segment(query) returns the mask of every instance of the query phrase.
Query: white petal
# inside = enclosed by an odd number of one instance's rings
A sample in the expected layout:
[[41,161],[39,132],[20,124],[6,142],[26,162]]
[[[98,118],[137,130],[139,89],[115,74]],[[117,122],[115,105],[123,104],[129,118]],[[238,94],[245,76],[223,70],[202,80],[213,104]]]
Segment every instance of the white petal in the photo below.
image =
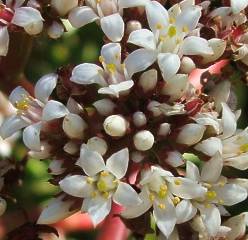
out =
[[180,59],[178,55],[177,54],[167,53],[160,53],[158,56],[158,63],[162,73],[163,77],[165,81],[168,79],[172,78],[178,71],[180,67]]
[[214,53],[207,40],[199,37],[193,36],[191,36],[184,39],[182,47],[182,51],[183,55],[195,55],[210,54],[208,55],[214,54]]
[[209,156],[214,156],[216,152],[222,153],[222,143],[220,139],[215,137],[213,137],[206,139],[199,143],[194,147],[196,150],[201,152]]
[[72,71],[72,75],[70,79],[73,82],[86,85],[96,83],[101,84],[103,80],[101,74],[103,73],[103,69],[100,67],[94,64],[86,63],[76,66]]
[[166,163],[167,163],[173,167],[178,167],[184,164],[184,160],[182,154],[178,151],[172,151],[167,153],[167,158],[165,159]]
[[113,196],[113,198],[114,202],[118,204],[127,208],[129,207],[136,206],[142,202],[137,193],[129,184],[122,182],[121,181],[118,185],[117,189]]
[[187,199],[192,199],[196,198],[203,197],[206,192],[206,189],[199,184],[195,182],[190,179],[185,178],[181,177],[173,177],[175,178],[171,178],[171,180],[167,179],[170,181],[169,186],[171,192],[175,195],[182,198]]
[[64,164],[64,160],[57,160],[55,159],[50,162],[52,163],[50,163],[48,168],[49,174],[54,175],[59,175],[65,172],[66,171],[66,167],[65,169],[63,165]]
[[22,100],[24,100],[22,99],[28,96],[30,96],[30,95],[24,88],[19,86],[20,87],[16,87],[11,93],[9,97],[9,101],[11,102],[14,107],[16,103],[17,102],[18,102]]
[[121,40],[124,34],[124,23],[122,18],[119,13],[115,13],[117,14],[114,14],[101,18],[100,23],[101,23],[101,27],[106,36],[112,41],[115,42],[117,42]]
[[231,136],[236,132],[237,124],[235,114],[234,114],[226,103],[222,103],[222,116],[223,134],[220,136],[223,138],[227,138]]
[[205,162],[202,168],[201,175],[201,177],[202,181],[211,183],[215,183],[219,178],[223,167],[223,162],[221,154],[218,151],[209,161]]
[[146,69],[154,63],[157,57],[157,53],[151,50],[142,49],[138,49],[130,54],[128,56],[125,60],[125,64],[129,77],[132,77],[134,73],[136,73],[142,71]]
[[66,106],[70,113],[81,115],[79,114],[83,112],[83,107],[71,97],[70,97],[67,102],[67,105]]
[[135,218],[139,216],[140,216],[146,212],[151,208],[152,204],[150,200],[146,190],[144,189],[142,189],[141,194],[140,192],[139,197],[142,201],[141,203],[136,206],[128,206],[121,214],[121,216],[128,219]]
[[193,163],[191,161],[187,161],[186,164],[186,178],[192,179],[194,181],[198,182],[200,179],[200,175],[198,167]]
[[101,55],[103,58],[105,64],[116,64],[114,65],[118,66],[120,65],[121,57],[121,45],[118,43],[108,43],[103,46],[101,50]]
[[8,52],[9,44],[9,35],[7,27],[1,27],[0,30],[0,56],[6,56]]
[[43,110],[42,116],[42,120],[47,121],[53,120],[56,119],[61,118],[67,115],[69,112],[65,106],[61,103],[57,101],[51,100],[49,101],[48,101]]
[[189,200],[183,200],[176,206],[177,224],[178,224],[186,222],[190,220],[196,215],[197,211],[197,209],[193,206]]
[[115,153],[108,158],[106,162],[106,168],[114,175],[119,179],[123,178],[126,173],[128,167],[129,157],[129,153],[128,148],[125,148]]
[[99,18],[91,8],[87,6],[81,6],[83,7],[78,7],[73,9],[70,13],[68,17],[68,18],[70,22],[73,27],[78,28],[85,26],[85,25],[94,21],[98,19],[100,19]]
[[58,12],[60,16],[64,16],[71,10],[77,6],[78,6],[78,0],[69,0],[71,1],[65,0],[52,0],[51,2],[51,6]]
[[48,74],[39,79],[35,86],[35,97],[39,100],[44,103],[48,101],[48,99],[55,88],[57,84],[58,75],[53,73],[49,74]]
[[4,121],[0,127],[0,136],[4,139],[9,137],[21,129],[29,125],[23,120],[15,115],[13,116],[11,116]]
[[105,217],[110,213],[112,202],[111,198],[107,199],[100,197],[96,197],[94,198],[88,198],[84,199],[83,203],[82,210],[83,211],[87,212],[89,214],[94,225],[95,226],[104,220]]
[[153,205],[154,210],[153,213],[156,223],[160,231],[168,238],[174,229],[176,222],[176,213],[174,205],[170,202],[172,201],[166,201],[165,204],[165,209],[162,209],[156,204]]
[[129,35],[128,42],[129,43],[131,43],[137,46],[142,47],[148,49],[155,50],[156,48],[156,42],[154,34],[149,30],[145,29],[141,29],[139,30],[134,31]]
[[78,175],[71,175],[73,176],[68,176],[61,180],[59,183],[60,188],[66,193],[75,197],[83,198],[87,198],[91,196],[91,194],[94,190],[93,186],[91,184],[87,183],[87,178],[86,176]]
[[73,201],[69,201],[67,200],[63,201],[63,197],[65,196],[61,196],[57,198],[56,198],[49,202],[47,207],[43,210],[37,221],[37,224],[52,224],[64,219],[76,212],[77,211],[70,211],[71,206],[73,205]]
[[248,169],[248,153],[244,154],[242,154],[236,157],[233,157],[224,159],[224,165],[231,166],[235,168],[240,170],[244,170]]
[[235,0],[231,0],[231,7],[234,14],[236,14],[243,10],[247,7],[248,3],[248,0],[237,0],[239,1]]
[[100,115],[107,116],[112,115],[116,106],[114,103],[114,102],[107,98],[106,98],[99,100],[93,103],[93,105],[96,109]]
[[118,3],[120,8],[128,8],[140,6],[145,6],[145,4],[150,0],[119,0]]
[[26,146],[31,150],[35,151],[39,151],[41,150],[40,135],[41,128],[41,124],[40,122],[29,126],[24,129],[23,134],[23,141]]
[[87,175],[92,176],[96,175],[98,173],[103,170],[105,170],[105,164],[103,159],[101,155],[98,153],[94,151],[89,150],[89,149],[84,143],[81,148],[80,155],[80,157],[76,163],[76,165],[80,166],[85,172]]
[[156,32],[158,27],[159,25],[161,29],[165,29],[168,25],[169,18],[167,10],[159,3],[155,1],[150,1],[146,6],[146,12],[147,18],[149,25],[153,32]]
[[26,1],[24,0],[6,0],[6,6],[11,7],[9,8],[13,7],[15,9],[21,6],[22,6],[22,4]]

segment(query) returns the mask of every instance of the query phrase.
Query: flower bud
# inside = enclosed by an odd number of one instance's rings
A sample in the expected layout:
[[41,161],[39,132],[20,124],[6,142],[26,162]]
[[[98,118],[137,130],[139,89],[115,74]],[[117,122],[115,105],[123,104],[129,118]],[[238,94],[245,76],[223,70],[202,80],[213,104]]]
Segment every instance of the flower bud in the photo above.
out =
[[129,35],[131,32],[142,29],[142,26],[140,22],[136,20],[130,20],[132,21],[128,21],[126,25],[126,33]]
[[1,217],[4,213],[7,207],[7,205],[6,201],[2,198],[0,196],[0,215]]
[[24,27],[24,29],[28,34],[32,35],[36,35],[40,33],[41,33],[41,32],[43,28],[43,23],[42,21],[38,21],[36,22],[35,22]]
[[167,158],[165,159],[166,163],[167,163],[173,167],[178,167],[184,164],[184,162],[183,157],[181,153],[177,151],[172,151],[167,154]]
[[159,107],[161,104],[159,102],[155,101],[152,101],[148,104],[147,109],[154,115],[152,116],[157,117],[161,115],[162,113]]
[[51,157],[51,151],[52,147],[49,143],[44,141],[45,142],[41,142],[41,150],[39,151],[29,151],[29,153],[28,153],[30,157],[38,159],[49,159],[47,158]]
[[87,127],[87,125],[83,119],[78,115],[70,113],[64,118],[63,123],[63,129],[65,133],[66,133],[68,137],[78,139],[82,139],[84,135],[84,131]]
[[145,151],[151,149],[154,143],[154,138],[153,134],[150,131],[144,130],[135,134],[133,139],[134,143],[135,146],[137,150],[141,151]]
[[133,115],[133,123],[134,123],[136,127],[140,127],[144,126],[147,122],[147,120],[145,114],[142,112],[135,112]]
[[136,163],[137,163],[141,162],[144,158],[144,156],[141,152],[135,151],[131,153],[131,160]]
[[194,70],[196,68],[195,64],[191,58],[187,57],[183,57],[181,61],[181,65],[180,69],[182,73],[187,74],[191,73],[193,69]]
[[108,147],[106,141],[104,139],[97,137],[93,137],[88,140],[87,145],[90,150],[98,152],[99,154],[103,156],[107,151]]
[[93,105],[97,110],[99,114],[104,116],[108,116],[113,113],[115,106],[115,104],[109,99],[104,99],[97,101],[93,103]]
[[50,25],[47,31],[47,32],[50,38],[51,37],[52,39],[56,39],[60,37],[61,37],[64,32],[64,28],[63,25],[55,21],[51,24],[53,25]]
[[63,150],[67,153],[72,155],[76,154],[79,150],[79,146],[72,141],[70,141],[64,145]]
[[108,117],[107,117],[104,122],[103,125],[105,132],[109,135],[113,137],[121,137],[125,135],[127,128],[127,123],[125,119],[122,116],[118,115],[112,115]]
[[170,124],[166,123],[162,123],[161,125],[160,123],[160,126],[158,130],[158,135],[163,136],[167,136],[169,134],[170,130]]
[[152,70],[149,70],[143,73],[140,78],[138,84],[143,90],[145,92],[151,91],[156,87],[157,81],[157,71],[154,69],[150,69]]
[[63,160],[52,160],[52,161],[49,166],[49,173],[53,175],[59,175],[63,173],[66,169],[62,167],[63,163]]
[[64,16],[71,10],[77,6],[78,6],[78,0],[69,0],[71,1],[65,0],[52,0],[51,2],[51,6],[58,12],[60,16]]

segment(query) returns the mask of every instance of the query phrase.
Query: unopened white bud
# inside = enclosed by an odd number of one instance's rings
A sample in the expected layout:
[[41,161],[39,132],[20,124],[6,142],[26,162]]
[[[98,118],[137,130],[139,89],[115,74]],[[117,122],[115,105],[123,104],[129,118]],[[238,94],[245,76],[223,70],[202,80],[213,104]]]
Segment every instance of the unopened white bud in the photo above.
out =
[[154,143],[154,138],[153,134],[150,131],[144,130],[135,134],[133,139],[134,143],[135,146],[137,150],[141,151],[145,151],[151,149]]
[[141,152],[135,151],[131,153],[131,160],[135,162],[135,163],[139,163],[140,162],[144,159],[144,156]]
[[93,106],[97,109],[98,113],[104,116],[108,116],[113,113],[115,106],[115,104],[109,99],[102,99],[93,103]]
[[135,112],[133,115],[133,124],[134,122],[135,126],[140,127],[144,126],[147,122],[147,120],[145,114],[142,112]]
[[181,65],[180,69],[182,73],[187,74],[191,73],[193,69],[194,70],[196,67],[196,66],[192,59],[188,57],[183,57],[181,61]]
[[41,21],[36,21],[38,22],[34,22],[24,27],[24,29],[28,34],[32,35],[36,35],[42,32],[43,26],[43,22]]
[[52,39],[56,39],[60,37],[61,37],[64,32],[64,29],[63,25],[55,21],[49,26],[49,29],[48,27],[47,32],[50,38],[51,37]]
[[147,109],[154,115],[152,116],[157,117],[161,115],[162,113],[159,107],[161,104],[159,102],[155,101],[152,101],[148,104]]
[[168,154],[166,160],[165,159],[166,163],[167,163],[173,167],[178,167],[184,164],[184,161],[183,157],[181,153],[177,151],[170,151],[172,152],[168,152]]
[[63,169],[63,165],[64,161],[62,160],[52,160],[52,161],[49,165],[50,174],[55,175],[59,175],[63,173],[66,169],[64,167]]
[[126,25],[126,33],[129,35],[131,32],[142,29],[142,26],[140,22],[136,20],[130,20],[132,21],[128,21]]
[[161,123],[158,131],[158,135],[163,136],[167,136],[169,134],[170,130],[170,124],[166,123],[162,123],[162,125]]
[[125,119],[121,116],[119,115],[112,115],[108,117],[107,117],[104,122],[103,125],[105,132],[109,135],[115,137],[120,137],[125,135],[127,128],[127,123]]
[[7,206],[7,205],[6,201],[2,198],[0,196],[0,216],[2,216],[6,210]]
[[72,155],[76,154],[79,150],[79,146],[72,141],[70,141],[64,145],[63,150],[67,153]]
[[52,149],[51,145],[47,142],[43,141],[45,142],[41,142],[41,150],[39,151],[29,151],[29,153],[28,153],[30,157],[38,159],[46,159],[50,157],[51,155],[51,149]]
[[70,12],[71,10],[77,6],[78,6],[78,0],[52,0],[51,2],[51,6],[58,12],[60,16],[63,16]]
[[152,69],[150,70],[149,70],[145,72],[141,75],[138,83],[141,88],[142,88],[144,92],[152,91],[156,86],[157,82],[157,70],[153,69]]
[[98,152],[99,154],[103,156],[107,151],[108,147],[106,141],[104,139],[97,137],[93,137],[88,140],[87,145],[90,150]]
[[87,125],[85,122],[79,115],[70,113],[64,118],[63,123],[63,129],[65,133],[66,133],[68,137],[78,139],[82,139],[84,135],[84,131],[87,127]]
[[206,129],[206,127],[202,125],[193,123],[191,123],[183,126],[179,134],[178,133],[177,141],[178,143],[188,145],[188,146],[193,145],[197,143],[201,140]]

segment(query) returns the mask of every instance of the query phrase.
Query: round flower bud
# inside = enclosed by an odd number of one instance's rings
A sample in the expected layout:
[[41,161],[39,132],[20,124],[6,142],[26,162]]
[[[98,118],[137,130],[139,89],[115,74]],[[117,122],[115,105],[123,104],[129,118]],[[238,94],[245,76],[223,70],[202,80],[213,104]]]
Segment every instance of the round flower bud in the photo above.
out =
[[109,99],[103,99],[99,100],[93,103],[93,106],[97,109],[98,113],[104,116],[108,116],[113,113],[115,106],[115,104]]
[[86,129],[87,125],[85,122],[79,115],[70,113],[64,118],[63,123],[63,129],[65,133],[66,133],[68,137],[78,139],[82,139],[84,135],[84,130]]
[[43,27],[43,23],[42,21],[38,21],[36,22],[35,22],[24,27],[25,31],[29,34],[32,35],[36,35],[42,32]]
[[147,122],[147,120],[145,114],[142,112],[135,112],[133,115],[133,123],[134,123],[136,127],[140,127],[144,126]]
[[64,145],[63,150],[67,153],[72,155],[76,154],[79,150],[79,146],[72,141],[70,141]]
[[138,84],[143,90],[145,92],[151,91],[156,87],[157,81],[157,70],[153,69],[149,70],[143,73],[140,77]]
[[139,163],[140,162],[144,159],[144,156],[141,152],[135,151],[131,153],[131,160],[135,162],[135,163]]
[[136,20],[130,20],[132,21],[128,21],[126,25],[126,33],[129,34],[134,31],[142,29],[142,26],[140,22]]
[[88,140],[87,145],[88,146],[90,150],[98,152],[99,154],[103,156],[107,151],[108,147],[106,141],[104,139],[97,137],[93,137]]
[[158,135],[163,136],[167,136],[170,131],[170,124],[166,123],[162,123],[162,125],[161,123],[158,131]]
[[6,201],[2,198],[0,196],[0,215],[1,217],[4,213],[7,207],[7,205]]
[[135,134],[133,139],[134,143],[135,146],[137,150],[141,151],[145,151],[151,149],[154,143],[154,138],[153,134],[150,131],[144,130]]
[[187,57],[183,57],[181,61],[181,65],[180,69],[182,73],[188,74],[192,72],[192,69],[193,71],[196,67],[195,64],[191,58]]
[[47,32],[50,38],[51,37],[52,39],[56,39],[60,37],[61,37],[64,32],[64,28],[63,25],[55,21],[54,21],[51,26],[50,25],[47,31]]
[[162,113],[159,107],[161,104],[159,102],[155,101],[151,101],[147,106],[147,109],[151,112],[154,117],[157,117],[161,115]]
[[118,115],[112,115],[108,117],[107,117],[104,122],[103,125],[105,132],[109,135],[113,137],[121,137],[125,135],[127,128],[127,123],[125,119],[122,116]]

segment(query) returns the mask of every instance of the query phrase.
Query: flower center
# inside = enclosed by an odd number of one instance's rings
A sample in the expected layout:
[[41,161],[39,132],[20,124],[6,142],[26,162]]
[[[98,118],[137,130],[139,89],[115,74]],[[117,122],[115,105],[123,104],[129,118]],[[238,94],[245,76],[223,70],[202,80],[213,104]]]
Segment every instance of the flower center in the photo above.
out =
[[28,109],[30,105],[29,102],[29,97],[25,96],[21,99],[22,100],[16,101],[15,105],[16,109],[21,110],[19,111],[24,111]]

